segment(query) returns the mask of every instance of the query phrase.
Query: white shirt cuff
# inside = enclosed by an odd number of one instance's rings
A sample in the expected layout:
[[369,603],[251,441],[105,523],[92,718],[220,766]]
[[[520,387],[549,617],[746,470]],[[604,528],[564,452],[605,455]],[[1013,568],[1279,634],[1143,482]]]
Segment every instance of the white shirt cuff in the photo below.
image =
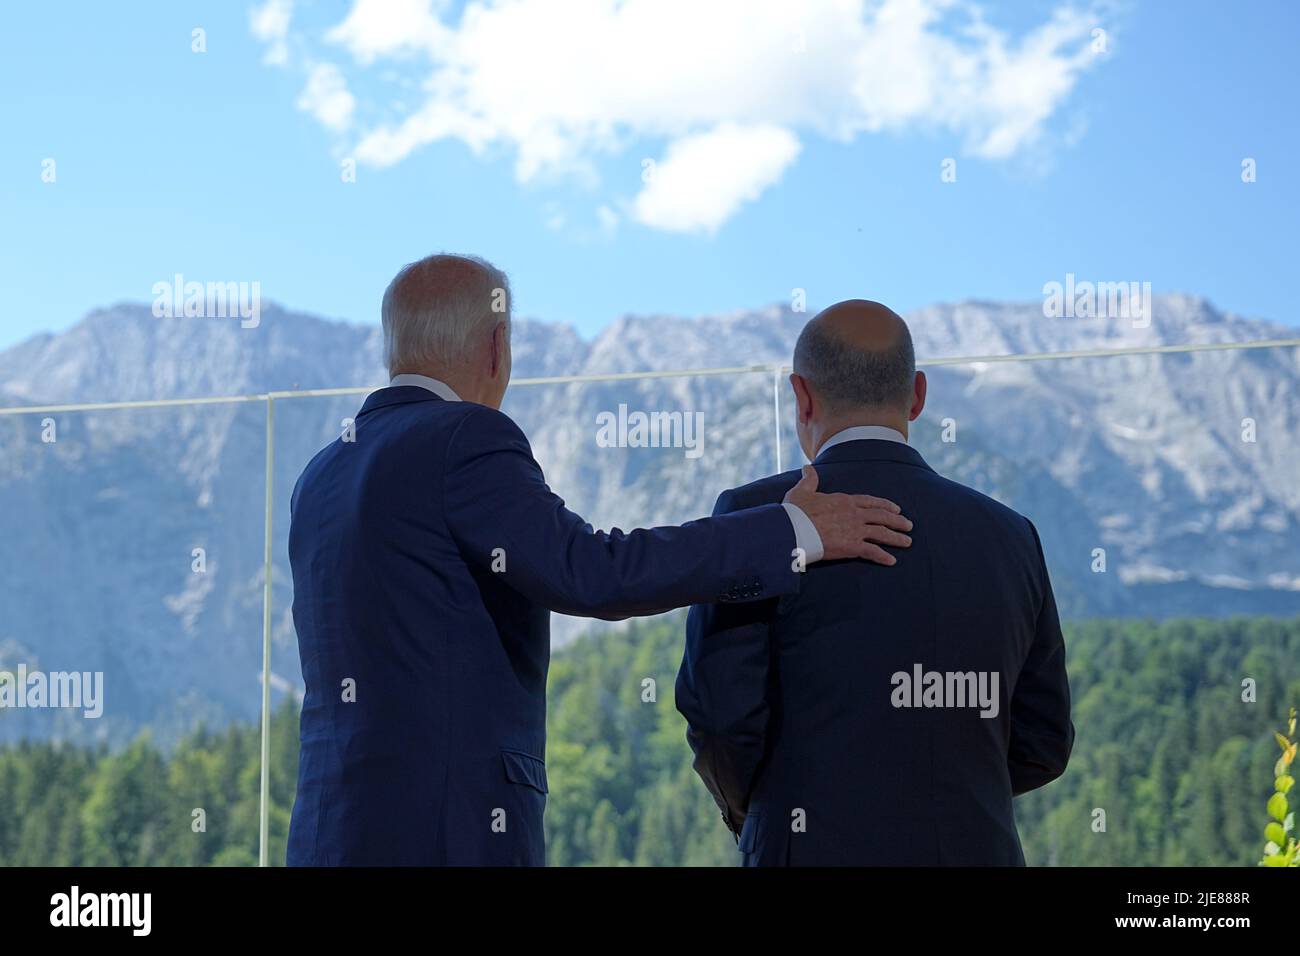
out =
[[823,545],[819,533],[810,518],[796,505],[786,502],[782,503],[789,517],[795,533],[796,545],[804,554],[805,564],[812,564],[822,560],[824,553]]

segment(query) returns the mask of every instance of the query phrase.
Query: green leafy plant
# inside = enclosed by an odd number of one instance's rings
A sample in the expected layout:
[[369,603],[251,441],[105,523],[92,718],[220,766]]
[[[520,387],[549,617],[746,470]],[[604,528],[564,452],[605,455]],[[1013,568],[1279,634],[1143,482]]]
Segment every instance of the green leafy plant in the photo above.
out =
[[1289,714],[1286,735],[1275,731],[1275,738],[1283,753],[1274,766],[1274,794],[1268,799],[1267,812],[1271,819],[1265,828],[1266,845],[1261,865],[1272,867],[1300,867],[1300,847],[1294,834],[1295,814],[1289,809],[1288,794],[1294,786],[1294,778],[1291,773],[1291,766],[1297,754],[1296,727],[1296,709],[1292,707]]

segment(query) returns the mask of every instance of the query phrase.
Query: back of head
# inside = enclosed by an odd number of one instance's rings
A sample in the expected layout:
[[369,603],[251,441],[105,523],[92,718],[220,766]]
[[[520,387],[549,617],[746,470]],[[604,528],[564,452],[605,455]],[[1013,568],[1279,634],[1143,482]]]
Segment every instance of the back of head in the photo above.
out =
[[486,260],[468,255],[436,254],[404,266],[386,289],[381,310],[386,362],[391,373],[451,368],[468,361],[479,338],[490,333],[499,321],[509,323],[509,287],[506,275]]
[[906,323],[895,313],[880,303],[867,300],[846,300],[824,310],[807,323],[796,342],[793,365],[794,372],[808,381],[831,415],[841,416],[864,411],[884,411],[906,415],[913,401],[916,366],[912,340]]

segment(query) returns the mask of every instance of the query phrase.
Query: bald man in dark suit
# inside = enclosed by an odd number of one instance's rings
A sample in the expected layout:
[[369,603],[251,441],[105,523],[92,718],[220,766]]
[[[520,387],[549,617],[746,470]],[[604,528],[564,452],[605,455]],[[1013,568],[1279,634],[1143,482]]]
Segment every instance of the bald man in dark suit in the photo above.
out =
[[[798,339],[792,376],[800,444],[820,476],[822,490],[876,493],[898,503],[915,523],[907,558],[889,570],[868,563],[832,561],[808,569],[799,592],[742,605],[702,604],[690,610],[686,651],[677,681],[677,706],[687,719],[696,769],[715,798],[749,865],[1024,865],[1012,809],[1013,796],[1043,786],[1064,772],[1074,739],[1063,640],[1041,544],[1032,522],[1003,505],[936,473],[908,443],[908,426],[924,409],[927,378],[916,369],[910,334],[903,320],[879,303],[852,299],[816,315]],[[722,515],[779,500],[801,477],[793,470],[723,493],[713,514]]]

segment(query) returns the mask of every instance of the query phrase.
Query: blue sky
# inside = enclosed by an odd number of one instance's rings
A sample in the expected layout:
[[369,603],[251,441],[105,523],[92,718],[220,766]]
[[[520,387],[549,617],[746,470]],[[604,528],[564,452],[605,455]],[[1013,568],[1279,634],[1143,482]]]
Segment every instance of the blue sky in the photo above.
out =
[[[638,1],[616,8],[604,0],[473,5],[407,0],[97,4],[50,1],[11,8],[0,41],[0,101],[6,134],[0,161],[1,282],[6,296],[0,347],[74,323],[95,306],[151,298],[152,285],[179,272],[192,281],[260,281],[264,298],[320,315],[376,322],[382,289],[400,264],[434,250],[484,254],[511,273],[517,314],[572,322],[589,335],[624,312],[703,314],[790,300],[792,288],[806,289],[810,310],[854,295],[879,299],[901,310],[960,298],[1037,299],[1049,280],[1151,281],[1153,290],[1201,293],[1229,311],[1300,324],[1291,300],[1297,261],[1300,4],[1252,2],[943,4],[937,11],[917,2],[744,5]],[[1258,182],[1240,181],[1244,157],[1256,159]],[[941,162],[956,159],[957,182],[941,182]],[[206,53],[191,52],[193,28],[205,30]],[[343,182],[340,163],[357,160],[356,182]],[[42,183],[42,161],[53,158],[57,180]]]

